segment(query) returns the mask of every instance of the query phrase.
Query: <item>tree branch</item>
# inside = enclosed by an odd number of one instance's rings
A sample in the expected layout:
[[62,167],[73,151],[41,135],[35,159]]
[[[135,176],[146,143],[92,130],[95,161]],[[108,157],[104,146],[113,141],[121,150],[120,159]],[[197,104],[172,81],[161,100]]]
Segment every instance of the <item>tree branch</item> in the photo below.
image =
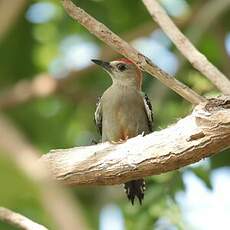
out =
[[198,104],[205,101],[206,99],[200,96],[191,89],[168,74],[159,68],[155,65],[146,57],[131,46],[110,30],[103,24],[99,22],[94,18],[85,12],[85,11],[73,4],[71,0],[62,0],[64,8],[71,17],[76,20],[93,34],[107,44],[112,48],[118,52],[131,60],[138,66],[143,70],[147,72],[158,79],[168,87],[176,92],[190,102],[194,104]]
[[[64,93],[69,92],[69,84],[71,84],[72,80],[82,76],[90,73],[95,69],[95,65],[91,65],[81,70],[74,70],[68,73],[65,76],[61,76],[60,79],[56,79],[55,77],[47,73],[42,73],[35,76],[30,80],[22,80],[17,83],[9,89],[3,91],[0,95],[0,108],[1,110],[10,108],[30,101],[37,98],[46,97],[52,95],[56,93]],[[143,23],[139,26],[125,33],[121,36],[126,39],[124,40],[131,41],[142,36],[146,36],[150,34],[155,28],[154,24],[150,20],[149,22]],[[101,49],[100,59],[110,60],[118,55],[115,51],[108,46],[104,45]],[[176,20],[176,24],[181,28],[183,28],[190,22],[193,17],[190,15],[187,17],[183,18],[183,20]],[[75,90],[77,91],[76,95],[78,97],[73,98],[78,101],[82,100],[81,93],[78,92],[80,90]],[[85,98],[86,99],[95,98],[97,95]]]
[[59,86],[58,81],[48,74],[40,74],[36,76],[35,76],[33,80],[22,80],[11,88],[2,92],[0,98],[0,109],[10,108],[11,107],[16,105],[33,99],[37,97],[46,97],[56,92]]
[[87,230],[88,228],[87,223],[82,215],[81,211],[78,207],[76,198],[73,198],[70,193],[61,186],[51,179],[49,172],[46,168],[44,164],[37,164],[38,159],[41,154],[39,150],[29,143],[25,136],[6,118],[2,115],[0,115],[0,155],[6,153],[9,158],[36,184],[40,192],[41,196],[41,200],[45,209],[47,210],[51,217],[54,221],[56,225],[55,229],[60,230],[66,229],[64,230],[80,229]]
[[169,17],[164,10],[156,0],[142,0],[149,12],[153,18],[159,25],[162,29],[168,36],[172,40],[175,45],[194,67],[206,76],[219,90],[225,94],[230,95],[230,82],[227,77],[216,68],[213,64],[209,62],[205,56],[196,49],[193,45],[181,32]]
[[[2,110],[7,109],[32,100],[36,98],[46,97],[54,94],[60,92],[69,92],[69,84],[75,79],[83,75],[89,74],[91,72],[95,69],[95,65],[91,65],[81,70],[73,70],[60,77],[60,79],[54,78],[56,77],[48,73],[41,73],[33,77],[32,80],[22,80],[17,83],[9,89],[4,90],[0,94],[0,109]],[[147,22],[140,27],[134,29],[128,32],[124,33],[124,37],[130,41],[140,36],[145,36],[149,34],[153,31],[154,27],[153,23],[151,22]],[[107,46],[103,46],[101,51],[100,58],[110,59],[115,57],[117,54],[111,49]],[[185,25],[186,21],[178,22],[179,25]],[[83,99],[80,96],[79,100]],[[95,94],[95,99],[97,96]]]
[[230,97],[225,97],[220,99],[210,99],[209,102],[198,105],[190,115],[182,119],[175,124],[163,130],[155,132],[145,136],[138,136],[129,140],[122,144],[113,145],[108,142],[92,146],[83,147],[79,147],[68,149],[52,150],[40,159],[41,162],[45,162],[55,178],[65,184],[72,185],[90,185],[101,184],[106,185],[123,183],[135,179],[162,173],[180,168],[215,154],[220,151],[230,147]]
[[19,228],[23,230],[48,230],[47,228],[41,225],[36,223],[24,216],[18,213],[12,211],[6,208],[2,207],[0,207],[0,220],[9,224],[15,227]]
[[1,0],[0,3],[0,42],[1,42],[9,30],[15,22],[17,18],[21,13],[27,3],[27,1],[25,0]]

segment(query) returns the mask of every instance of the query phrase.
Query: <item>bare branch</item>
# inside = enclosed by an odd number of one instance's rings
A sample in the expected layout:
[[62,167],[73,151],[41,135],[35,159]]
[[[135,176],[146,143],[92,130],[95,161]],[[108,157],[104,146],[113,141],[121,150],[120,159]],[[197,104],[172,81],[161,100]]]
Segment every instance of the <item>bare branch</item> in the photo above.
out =
[[104,185],[124,183],[130,180],[158,174],[180,168],[215,154],[220,151],[230,147],[230,97],[226,97],[221,99],[212,99],[207,103],[203,103],[194,108],[192,114],[179,121],[175,124],[163,130],[155,132],[146,136],[138,136],[129,140],[122,144],[113,145],[108,142],[92,146],[83,147],[79,147],[68,149],[53,150],[49,153],[43,156],[40,161],[46,163],[51,170],[54,177],[65,184],[74,185],[89,185],[102,184]]
[[77,205],[77,201],[65,189],[54,182],[50,177],[50,173],[43,164],[37,164],[38,159],[41,154],[34,146],[30,144],[23,134],[18,130],[15,127],[9,120],[2,115],[0,115],[0,154],[7,153],[7,156],[11,158],[14,162],[31,180],[35,182],[37,186],[40,191],[41,196],[41,200],[44,206],[56,224],[56,229],[63,230],[81,229],[85,230],[88,229],[86,222],[85,222],[81,212]]
[[0,220],[9,224],[15,227],[19,228],[23,230],[48,230],[47,228],[41,225],[36,223],[24,216],[18,213],[12,211],[6,208],[2,207],[0,207]]
[[[36,98],[45,97],[53,94],[57,92],[65,92],[72,80],[78,77],[89,73],[95,69],[91,65],[82,70],[78,70],[72,71],[65,76],[60,78],[63,80],[59,81],[52,76],[46,73],[37,75],[33,77],[33,80],[23,80],[17,83],[13,87],[6,90],[1,93],[0,100],[0,109],[7,109],[32,100]],[[229,0],[221,0],[217,2],[216,0],[213,0],[208,2],[195,14],[195,18],[192,22],[191,28],[188,29],[188,37],[196,44],[201,36],[207,29],[224,11],[229,8],[230,2]],[[126,40],[130,41],[140,36],[144,36],[149,34],[154,28],[154,24],[150,22],[147,22],[138,27],[122,35]],[[103,46],[100,58],[109,59],[114,58],[116,54],[114,51],[107,46]],[[190,15],[189,17],[185,18],[181,21],[175,19],[176,25],[182,28],[186,26],[194,17]],[[41,90],[37,87],[33,86],[38,85],[42,85]],[[210,17],[206,17],[208,11],[209,15],[211,11]],[[42,89],[45,84],[46,92]],[[77,98],[74,99],[81,100],[81,97]],[[192,11],[196,11],[196,8]]]
[[176,92],[190,102],[194,104],[198,104],[203,101],[203,103],[206,99],[200,96],[191,89],[168,74],[159,68],[155,65],[146,57],[140,53],[126,42],[119,37],[110,30],[103,24],[99,22],[94,18],[85,12],[85,11],[73,4],[71,0],[62,0],[63,5],[67,12],[72,18],[76,20],[93,34],[118,52],[131,60],[138,66],[143,70],[154,76],[167,86]]
[[56,92],[59,86],[58,81],[48,74],[41,74],[36,76],[35,76],[33,80],[23,80],[16,84],[11,88],[2,92],[0,98],[0,109],[2,109],[9,108],[18,104],[20,104],[38,97],[46,97]]
[[[34,76],[32,80],[22,80],[17,83],[12,87],[1,92],[0,97],[0,108],[1,110],[10,108],[37,98],[46,97],[54,94],[60,92],[69,92],[67,89],[72,80],[84,75],[88,74],[95,69],[95,65],[91,65],[81,70],[73,70],[65,74],[65,76],[61,76],[60,79],[56,79],[55,77],[50,74],[46,73],[42,73]],[[124,34],[124,35],[128,40],[132,40],[137,37],[146,35],[153,31],[154,27],[153,23],[148,22],[139,27],[134,29]],[[118,55],[112,49],[108,48],[108,46],[103,46],[100,57],[106,59],[110,59]],[[185,23],[183,21],[182,25]],[[78,99],[81,100],[81,97]]]
[[26,0],[1,0],[0,3],[0,41],[1,41],[15,22],[17,18],[20,14],[21,12],[24,8],[27,2]]
[[[32,80],[22,80],[20,81],[10,88],[3,91],[0,95],[0,108],[1,110],[10,108],[30,101],[37,98],[46,97],[52,95],[56,93],[62,93],[69,92],[69,86],[72,80],[90,73],[96,68],[92,65],[91,65],[81,70],[75,70],[68,73],[64,76],[59,77],[61,80],[56,79],[55,77],[47,73],[42,73],[34,76]],[[137,38],[142,36],[146,36],[151,33],[154,29],[154,25],[151,21],[142,24],[139,26],[127,32],[122,35],[127,41],[131,41]],[[102,59],[109,60],[119,55],[112,49],[108,46],[104,45],[101,50],[100,58]],[[192,16],[191,15],[188,17],[186,17],[181,20],[176,21],[176,24],[181,28],[185,27],[191,20]],[[78,95],[74,99],[79,101],[82,100],[81,93],[77,92],[80,90],[76,90]],[[96,95],[91,97],[95,99]],[[90,97],[84,98],[90,100]],[[41,86],[41,90],[39,87],[36,86]]]
[[172,40],[175,45],[181,52],[190,62],[193,66],[207,77],[219,90],[225,94],[230,95],[230,82],[226,76],[222,73],[211,63],[207,59],[203,54],[198,51],[188,39],[184,36],[173,22],[168,16],[164,10],[156,0],[142,0],[148,10],[155,21],[159,24],[162,29],[168,36]]

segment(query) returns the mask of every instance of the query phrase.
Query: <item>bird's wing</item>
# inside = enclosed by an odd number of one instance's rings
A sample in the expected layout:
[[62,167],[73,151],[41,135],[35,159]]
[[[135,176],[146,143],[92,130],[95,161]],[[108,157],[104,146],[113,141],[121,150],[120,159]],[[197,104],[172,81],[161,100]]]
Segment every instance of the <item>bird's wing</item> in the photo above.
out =
[[96,105],[96,110],[94,116],[95,123],[98,130],[101,136],[102,134],[102,109],[100,97],[99,97],[97,102]]
[[153,130],[153,111],[151,103],[147,95],[148,94],[143,93],[143,98],[146,112],[148,120],[149,131],[152,132]]

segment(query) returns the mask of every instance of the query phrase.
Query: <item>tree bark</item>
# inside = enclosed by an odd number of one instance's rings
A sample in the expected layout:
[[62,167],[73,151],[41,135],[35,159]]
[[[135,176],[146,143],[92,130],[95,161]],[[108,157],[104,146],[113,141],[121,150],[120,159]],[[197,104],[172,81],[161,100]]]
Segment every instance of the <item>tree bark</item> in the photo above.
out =
[[58,180],[69,185],[110,185],[123,183],[135,179],[158,174],[177,169],[196,162],[230,147],[230,97],[223,97],[218,99],[210,99],[207,103],[203,103],[195,107],[192,113],[175,124],[163,130],[154,132],[145,136],[138,136],[129,140],[122,144],[111,144],[107,142],[97,145],[67,149],[52,150],[39,160],[46,163],[52,174]]

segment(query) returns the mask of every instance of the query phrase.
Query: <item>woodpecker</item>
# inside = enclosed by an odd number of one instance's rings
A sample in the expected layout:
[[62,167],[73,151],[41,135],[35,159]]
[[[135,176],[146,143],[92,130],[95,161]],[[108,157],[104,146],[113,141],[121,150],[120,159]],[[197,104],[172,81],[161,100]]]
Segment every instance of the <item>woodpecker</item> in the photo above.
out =
[[[106,90],[98,101],[95,113],[95,123],[102,137],[102,142],[107,141],[114,143],[119,143],[143,133],[147,134],[153,131],[153,118],[152,107],[147,95],[142,92],[142,74],[139,68],[131,61],[125,58],[121,58],[110,62],[92,59],[92,61],[103,68],[110,76],[112,80],[112,85]],[[128,198],[133,205],[136,196],[141,204],[144,197],[145,184],[144,179],[138,179],[127,182],[124,186]]]

